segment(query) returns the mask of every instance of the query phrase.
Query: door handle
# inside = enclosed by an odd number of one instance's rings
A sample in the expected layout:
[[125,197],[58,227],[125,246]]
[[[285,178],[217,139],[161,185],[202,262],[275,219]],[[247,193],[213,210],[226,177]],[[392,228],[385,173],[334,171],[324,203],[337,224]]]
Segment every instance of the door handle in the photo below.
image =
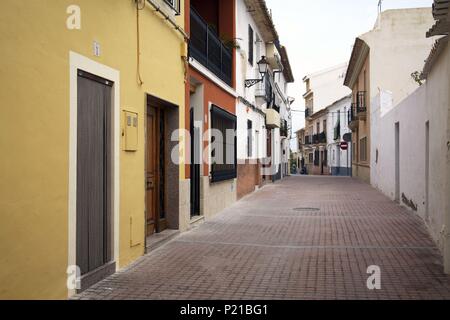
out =
[[153,188],[154,184],[155,183],[151,180],[147,180],[146,185],[147,183],[147,189]]

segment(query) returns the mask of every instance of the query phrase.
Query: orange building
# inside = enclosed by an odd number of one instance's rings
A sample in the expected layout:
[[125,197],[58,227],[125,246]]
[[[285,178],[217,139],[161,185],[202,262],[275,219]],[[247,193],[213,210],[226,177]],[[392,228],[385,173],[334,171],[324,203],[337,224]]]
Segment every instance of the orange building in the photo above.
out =
[[[186,82],[186,127],[190,129],[190,138],[187,142],[187,149],[192,151],[186,155],[186,178],[190,180],[190,196],[191,220],[187,223],[192,224],[216,214],[236,201],[237,160],[236,155],[236,136],[227,136],[227,131],[236,129],[236,83],[235,78],[236,50],[234,42],[236,32],[235,19],[235,0],[213,0],[207,1],[191,0],[185,2],[186,9],[185,28],[190,35],[188,70]],[[211,146],[217,143],[225,147],[222,153]],[[223,140],[215,136],[211,129],[222,133]]]

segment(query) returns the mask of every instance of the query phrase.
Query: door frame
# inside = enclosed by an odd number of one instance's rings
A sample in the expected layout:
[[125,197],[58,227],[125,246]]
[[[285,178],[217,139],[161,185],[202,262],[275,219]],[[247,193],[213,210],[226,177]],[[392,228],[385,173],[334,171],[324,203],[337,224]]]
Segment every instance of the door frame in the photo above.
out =
[[[167,164],[164,164],[164,177],[160,177],[160,165],[161,167],[160,156],[161,152],[164,152],[166,161],[168,160],[170,155],[168,145],[165,143],[165,149],[161,150],[158,143],[156,154],[157,175],[155,180],[156,188],[156,205],[157,211],[155,223],[155,234],[163,231],[168,228],[167,216],[168,200],[167,193],[168,195],[168,168]],[[144,176],[146,180],[146,174],[148,159],[147,122],[148,111],[150,107],[154,108],[156,111],[157,129],[156,133],[157,135],[156,140],[160,140],[160,128],[161,114],[164,122],[164,136],[167,137],[168,133],[168,115],[165,106],[157,104],[153,105],[151,102],[151,97],[156,97],[146,93],[145,106],[145,172]],[[160,185],[161,179],[164,179],[164,202],[163,204],[166,215],[164,219],[161,219],[159,209],[161,204],[160,197],[161,190]],[[145,211],[145,233],[144,231],[145,239],[145,246],[147,246],[147,212]],[[145,188],[145,210],[147,209],[147,193]],[[146,185],[146,181],[144,181],[144,185]]]
[[400,162],[401,153],[400,138],[400,122],[396,122],[394,127],[395,133],[394,131],[395,139],[395,168],[395,201],[399,203],[401,202],[401,197],[400,193],[401,193]]
[[[78,70],[80,69],[97,76],[114,82],[112,89],[112,98],[111,102],[112,110],[112,129],[111,134],[112,140],[111,164],[112,168],[111,177],[112,182],[111,191],[112,197],[111,202],[113,225],[112,236],[112,252],[113,262],[116,262],[116,272],[119,268],[119,225],[120,191],[120,114],[120,72],[105,65],[99,63],[70,50],[69,55],[70,95],[69,101],[70,115],[69,138],[69,161],[68,184],[68,268],[72,266],[76,266],[76,234],[77,210],[76,206],[77,198],[77,132],[78,126],[77,122],[78,100]],[[76,289],[68,289],[68,296],[70,297],[76,294]]]

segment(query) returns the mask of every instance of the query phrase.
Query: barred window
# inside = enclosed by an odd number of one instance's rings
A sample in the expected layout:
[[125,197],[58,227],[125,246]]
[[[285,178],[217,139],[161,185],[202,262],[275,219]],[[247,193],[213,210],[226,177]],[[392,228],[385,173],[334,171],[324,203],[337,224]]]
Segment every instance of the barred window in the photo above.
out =
[[235,179],[237,176],[237,152],[236,148],[237,142],[236,136],[237,122],[236,116],[214,105],[211,107],[211,127],[212,131],[211,140],[211,145],[212,149],[211,156],[212,157],[211,176],[212,182],[217,182]]

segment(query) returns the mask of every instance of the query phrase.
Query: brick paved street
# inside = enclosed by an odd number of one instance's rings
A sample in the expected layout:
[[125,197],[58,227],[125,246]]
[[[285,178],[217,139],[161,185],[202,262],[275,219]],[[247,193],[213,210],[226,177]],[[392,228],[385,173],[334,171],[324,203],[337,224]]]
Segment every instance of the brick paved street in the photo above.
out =
[[[410,212],[400,207],[367,185],[347,178],[315,177],[292,177],[279,184],[270,185],[242,201],[195,229],[180,236],[171,242],[144,257],[125,270],[92,287],[76,299],[432,299],[450,299],[450,277],[443,274],[442,259],[420,219]],[[369,275],[365,272],[370,265],[381,266],[381,290],[369,291],[365,285]]]

